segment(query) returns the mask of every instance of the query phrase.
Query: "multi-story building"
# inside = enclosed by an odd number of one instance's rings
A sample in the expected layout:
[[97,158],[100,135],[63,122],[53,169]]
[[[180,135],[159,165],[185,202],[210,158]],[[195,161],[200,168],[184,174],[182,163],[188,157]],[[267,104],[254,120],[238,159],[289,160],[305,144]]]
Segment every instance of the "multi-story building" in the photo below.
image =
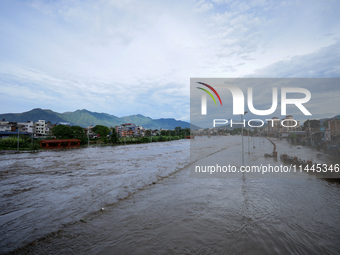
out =
[[18,127],[20,131],[29,133],[34,135],[35,136],[44,136],[49,135],[52,133],[51,130],[55,125],[50,122],[51,121],[45,122],[45,120],[40,120],[37,122],[30,121],[17,123],[17,127]]
[[335,118],[328,120],[327,121],[326,127],[324,132],[325,132],[324,136],[326,141],[329,142],[333,141],[332,142],[332,143],[337,144],[339,140],[340,130],[340,115],[339,115]]
[[[291,131],[295,131],[299,130],[300,126],[300,121],[294,120],[293,117],[294,116],[288,115],[286,117],[280,120],[278,117],[273,117],[271,121],[268,121],[268,125],[267,130],[268,134],[274,134],[285,133]],[[282,121],[283,123],[285,125],[282,125]]]
[[333,135],[340,135],[340,119],[333,119],[326,121],[328,122],[327,129],[330,130],[330,134]]
[[18,123],[18,126],[21,127],[23,132],[26,132],[31,134],[35,133],[35,123],[32,121],[28,121],[26,122],[22,122]]
[[139,136],[141,131],[142,126],[138,126],[132,123],[126,123],[115,127],[117,134],[121,137],[128,137]]
[[293,119],[293,116],[289,115],[282,119],[283,123],[286,126],[282,126],[282,125],[280,122],[281,130],[282,132],[295,131],[299,129],[300,125],[300,121],[297,121]]
[[10,122],[8,120],[7,122],[4,118],[1,122],[0,120],[0,125],[6,125]]
[[3,124],[1,125],[0,126],[0,132],[8,132],[12,131],[12,126],[8,124]]
[[121,135],[122,126],[115,126],[115,129],[118,136],[122,136]]
[[57,126],[57,122],[56,124],[53,124],[49,121],[47,121],[45,125],[45,134],[47,135],[51,135],[52,133],[51,129],[56,126]]
[[35,122],[35,134],[40,135],[45,135],[46,133],[46,127],[45,120],[38,120],[38,122]]
[[268,134],[274,134],[278,132],[279,132],[279,130],[281,126],[281,125],[280,121],[278,117],[273,117],[271,121],[268,121]]

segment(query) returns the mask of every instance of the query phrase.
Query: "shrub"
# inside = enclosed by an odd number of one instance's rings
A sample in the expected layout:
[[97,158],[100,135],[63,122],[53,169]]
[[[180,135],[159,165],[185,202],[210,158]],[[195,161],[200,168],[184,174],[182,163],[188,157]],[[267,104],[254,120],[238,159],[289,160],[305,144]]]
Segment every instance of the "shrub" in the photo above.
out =
[[37,143],[32,143],[29,148],[31,149],[29,150],[35,151],[39,150],[39,144]]

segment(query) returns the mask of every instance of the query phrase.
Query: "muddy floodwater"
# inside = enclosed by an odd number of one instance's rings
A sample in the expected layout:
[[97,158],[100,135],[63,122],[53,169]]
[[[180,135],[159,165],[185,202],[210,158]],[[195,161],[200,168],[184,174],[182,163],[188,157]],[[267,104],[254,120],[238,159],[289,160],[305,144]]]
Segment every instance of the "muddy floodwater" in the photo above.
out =
[[[297,179],[291,174],[278,178],[254,178],[246,173],[232,178],[190,178],[190,142],[196,152],[191,160],[195,162],[220,156],[233,164],[241,166],[241,136],[224,137],[201,137],[196,139],[157,143],[108,147],[94,147],[60,151],[0,155],[0,253],[57,254],[263,254],[340,254],[340,183],[336,180],[326,180],[304,173]],[[280,159],[265,158],[263,153],[272,153],[273,145],[263,137],[248,141],[245,136],[245,162],[250,165],[265,163],[281,165]],[[315,150],[299,146],[292,146],[288,142],[274,139],[279,154],[295,155],[304,160],[310,159],[314,162],[332,164],[335,160]],[[205,138],[207,146],[203,148],[192,145]]]

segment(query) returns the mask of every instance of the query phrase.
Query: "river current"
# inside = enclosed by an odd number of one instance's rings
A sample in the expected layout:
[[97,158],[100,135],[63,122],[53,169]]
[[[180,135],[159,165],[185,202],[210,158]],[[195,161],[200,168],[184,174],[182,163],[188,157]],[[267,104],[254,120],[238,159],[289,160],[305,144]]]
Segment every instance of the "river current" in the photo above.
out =
[[[303,178],[250,178],[245,174],[231,178],[190,178],[190,146],[196,153],[192,154],[191,160],[195,162],[221,155],[229,162],[240,165],[241,136],[230,137],[202,137],[191,141],[185,140],[157,143],[120,146],[94,147],[60,151],[51,151],[5,155],[0,155],[0,206],[1,210],[0,221],[0,253],[65,254],[73,253],[80,254],[340,254],[340,186],[338,181],[317,178],[302,172]],[[252,165],[263,163],[282,164],[279,159],[264,158],[264,153],[270,153],[274,146],[264,137],[248,141],[245,136],[245,163]],[[295,155],[305,160],[311,159],[320,163],[333,163],[331,158],[317,151],[274,139],[279,154]],[[192,146],[204,138],[208,146],[203,148]]]

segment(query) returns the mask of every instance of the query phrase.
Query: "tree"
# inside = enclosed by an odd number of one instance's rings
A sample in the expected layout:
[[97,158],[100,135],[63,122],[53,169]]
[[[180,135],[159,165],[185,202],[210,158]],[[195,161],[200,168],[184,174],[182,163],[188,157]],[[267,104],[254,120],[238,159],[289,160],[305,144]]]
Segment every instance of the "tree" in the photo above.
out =
[[100,135],[100,137],[105,144],[107,141],[107,136],[110,132],[110,129],[106,126],[101,125],[97,125],[91,130],[95,133]]
[[118,140],[118,134],[116,133],[116,129],[113,127],[111,127],[111,131],[112,129],[111,134],[111,135],[110,139],[113,144],[117,142]]
[[231,132],[232,135],[235,135],[242,132],[242,129],[240,128],[234,128]]
[[72,138],[75,138],[80,139],[84,138],[84,129],[82,127],[78,126],[71,126],[70,129],[72,134]]
[[53,126],[52,131],[53,135],[58,139],[68,139],[73,138],[73,132],[70,127],[70,126],[63,125],[59,125],[54,127]]
[[313,129],[319,129],[321,125],[319,120],[313,119],[314,120],[309,120],[308,118],[308,120],[304,122],[304,129],[308,127],[309,127],[309,123],[310,124],[310,128]]
[[295,133],[294,133],[290,135],[288,139],[292,140],[290,141],[294,143],[296,139],[296,137],[297,137]]

